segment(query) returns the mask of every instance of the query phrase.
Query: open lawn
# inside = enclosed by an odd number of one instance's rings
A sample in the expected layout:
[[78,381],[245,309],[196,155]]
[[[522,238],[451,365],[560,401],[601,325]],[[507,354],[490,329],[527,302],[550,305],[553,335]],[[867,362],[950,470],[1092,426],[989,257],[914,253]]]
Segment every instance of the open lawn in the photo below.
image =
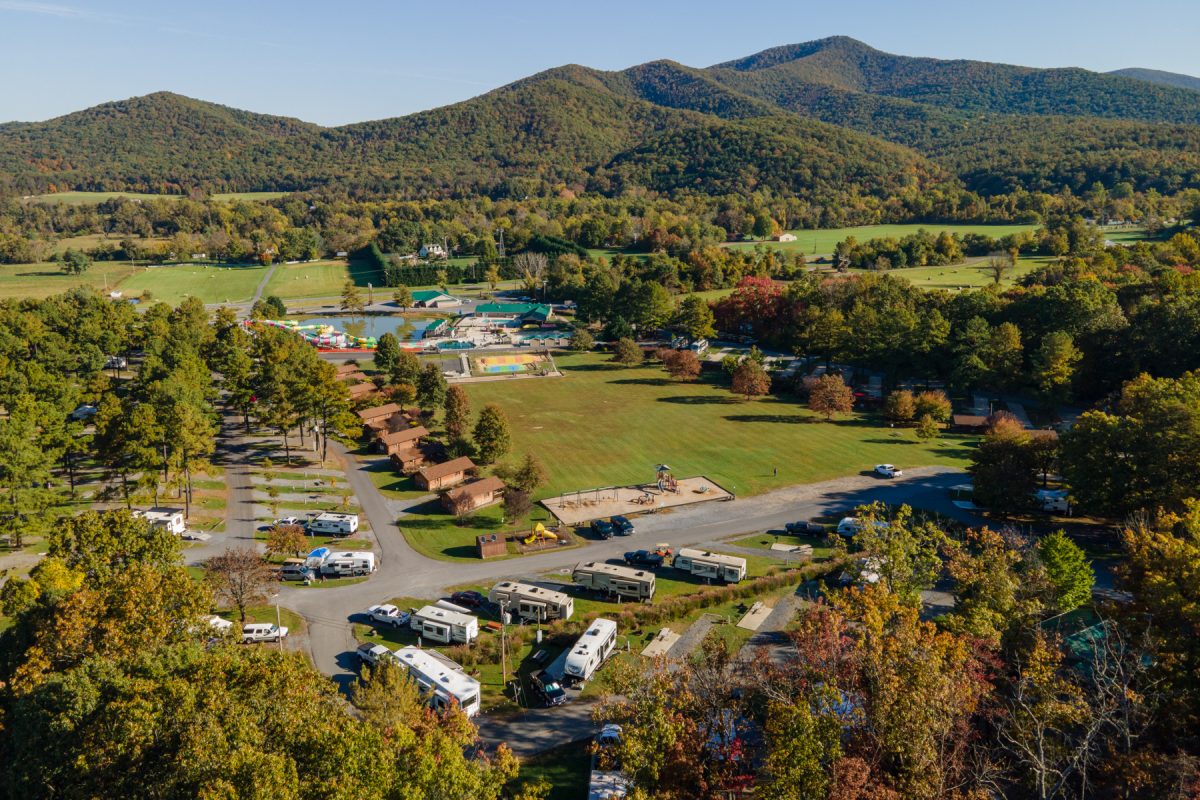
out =
[[[29,196],[24,198],[27,202],[50,203],[61,203],[69,205],[95,205],[114,198],[121,197],[133,200],[145,201],[159,199],[181,199],[183,195],[165,195],[129,192],[103,192],[69,191]],[[258,201],[274,199],[285,196],[287,192],[266,191],[258,192],[223,193],[213,195],[213,199],[229,201],[237,200]]]
[[[976,289],[989,285],[993,282],[992,275],[984,269],[987,259],[971,259],[966,263],[955,265],[906,268],[890,270],[889,274],[906,279],[919,288],[930,290],[940,289],[951,290],[966,288]],[[1017,279],[1042,266],[1055,260],[1053,257],[1038,257],[1020,257],[1015,269],[1008,272],[1002,280],[1001,287],[1007,287],[1013,285]],[[850,270],[850,272],[861,274],[870,272],[866,270]]]
[[346,279],[353,279],[356,285],[364,288],[370,283],[375,284],[376,300],[390,297],[392,290],[383,286],[382,275],[362,261],[327,260],[296,264],[279,264],[264,290],[264,296],[274,295],[284,299],[314,297],[330,297],[341,296]]
[[246,302],[251,298],[259,283],[266,274],[267,268],[260,266],[225,266],[185,264],[144,269],[129,277],[120,287],[127,295],[149,292],[152,300],[177,303],[189,296],[199,297],[204,303]]
[[25,298],[40,299],[64,292],[76,287],[87,286],[102,291],[115,289],[124,281],[140,269],[132,266],[126,262],[96,262],[89,270],[79,275],[71,275],[63,272],[58,264],[50,263],[0,265],[0,299],[11,298]]
[[836,244],[850,236],[855,237],[860,242],[884,237],[901,238],[923,229],[936,235],[943,231],[960,234],[975,233],[997,238],[1019,232],[1035,230],[1038,225],[972,225],[941,223],[926,223],[922,224],[895,224],[827,229],[802,229],[787,231],[798,238],[794,242],[746,242],[727,244],[732,249],[751,250],[758,244],[763,244],[787,253],[802,252],[808,255],[820,255],[832,253]]
[[510,420],[513,460],[534,452],[547,468],[549,482],[537,495],[543,497],[580,489],[652,482],[656,464],[669,463],[677,476],[706,475],[733,493],[744,496],[794,484],[809,483],[861,472],[880,462],[912,467],[944,464],[964,466],[969,458],[968,437],[948,436],[922,443],[911,430],[891,430],[877,418],[857,414],[829,424],[792,400],[767,398],[746,402],[724,388],[704,382],[680,383],[669,379],[659,366],[628,368],[612,364],[602,354],[564,354],[556,359],[565,377],[556,379],[464,384],[475,410],[490,402],[500,405]]

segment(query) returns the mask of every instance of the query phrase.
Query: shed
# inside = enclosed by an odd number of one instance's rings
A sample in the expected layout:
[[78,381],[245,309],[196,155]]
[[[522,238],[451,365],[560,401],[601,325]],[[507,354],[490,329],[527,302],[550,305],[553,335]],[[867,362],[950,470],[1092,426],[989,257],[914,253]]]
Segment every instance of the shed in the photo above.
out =
[[451,487],[461,483],[466,480],[466,473],[477,467],[470,458],[465,456],[446,462],[425,467],[418,471],[415,477],[415,481],[419,487],[433,491]]
[[504,482],[499,477],[491,476],[467,484],[451,490],[442,495],[442,504],[451,513],[458,514],[465,513],[498,502],[505,488]]
[[507,543],[505,538],[500,534],[493,533],[491,534],[484,534],[476,536],[476,545],[479,558],[484,559],[491,557],[502,556],[507,555]]

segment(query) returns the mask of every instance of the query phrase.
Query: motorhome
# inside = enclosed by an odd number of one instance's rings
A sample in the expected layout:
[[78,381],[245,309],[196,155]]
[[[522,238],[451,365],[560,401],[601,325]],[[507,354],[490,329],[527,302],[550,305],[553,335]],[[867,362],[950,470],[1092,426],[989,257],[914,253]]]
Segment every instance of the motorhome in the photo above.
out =
[[447,608],[440,604],[424,606],[412,615],[410,626],[413,631],[424,638],[441,643],[470,643],[478,637],[478,619],[462,610],[451,610],[455,607]]
[[597,617],[572,647],[565,661],[564,679],[575,682],[589,681],[596,671],[614,650],[616,642],[617,624],[611,620]]
[[185,518],[183,509],[163,507],[154,507],[146,510],[138,510],[133,512],[133,516],[146,519],[152,527],[162,528],[173,534],[181,535],[186,531]]
[[647,600],[653,597],[656,587],[655,575],[651,571],[603,562],[587,562],[576,565],[571,578],[582,587],[609,595],[641,600]]
[[339,536],[347,536],[358,531],[359,521],[357,515],[328,512],[323,512],[311,518],[307,523],[308,533],[313,534],[319,534]]
[[521,582],[505,580],[492,587],[488,594],[488,600],[513,613],[521,619],[542,622],[559,619],[569,619],[573,613],[573,599],[565,593]]
[[430,706],[437,710],[443,710],[456,705],[470,718],[480,711],[480,682],[465,674],[461,666],[434,651],[424,650],[411,645],[396,650],[394,655],[399,663],[417,684],[422,694],[426,696]]
[[1054,490],[1050,489],[1040,489],[1034,492],[1035,503],[1042,511],[1050,513],[1069,514],[1071,510],[1069,492],[1063,489]]
[[746,577],[747,562],[744,558],[683,547],[672,561],[674,567],[700,577],[715,579],[728,583],[737,583]]
[[341,577],[370,575],[377,567],[375,553],[365,551],[335,551],[328,554],[320,567],[320,573],[325,576]]

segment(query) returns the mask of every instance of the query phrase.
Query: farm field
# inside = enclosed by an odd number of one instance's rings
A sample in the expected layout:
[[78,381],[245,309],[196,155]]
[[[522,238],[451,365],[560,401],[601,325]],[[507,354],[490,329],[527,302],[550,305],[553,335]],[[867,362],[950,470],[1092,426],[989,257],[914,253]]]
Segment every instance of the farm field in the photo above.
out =
[[250,299],[259,283],[266,274],[267,268],[259,266],[240,266],[232,267],[188,264],[144,269],[129,277],[120,287],[126,294],[151,292],[151,300],[177,303],[189,296],[196,296],[206,303],[245,302]]
[[125,280],[141,269],[126,262],[97,262],[83,274],[71,275],[62,271],[57,263],[46,262],[30,264],[0,265],[0,299],[11,298],[27,298],[40,299],[82,286],[91,287],[101,291],[116,289]]
[[943,231],[960,234],[973,233],[999,237],[1023,231],[1034,231],[1038,225],[976,225],[929,223],[925,224],[895,224],[828,229],[793,230],[787,232],[797,236],[797,240],[792,242],[746,242],[724,245],[736,250],[751,250],[758,244],[764,244],[787,253],[802,252],[808,255],[832,253],[836,244],[851,235],[860,241],[886,237],[901,238],[923,229],[936,235]]
[[668,463],[679,476],[706,475],[737,495],[755,494],[783,486],[824,480],[869,469],[872,464],[886,462],[914,466],[945,464],[963,466],[969,457],[968,437],[947,436],[929,443],[919,441],[911,430],[892,430],[868,417],[857,415],[828,424],[794,402],[772,398],[745,402],[721,387],[705,383],[676,383],[657,367],[624,368],[610,363],[602,354],[568,354],[556,358],[565,378],[468,384],[464,386],[476,411],[488,402],[500,405],[509,417],[512,435],[512,459],[534,452],[545,465],[550,478],[539,497],[593,487],[634,484],[653,480],[655,464]]
[[[972,259],[966,263],[955,265],[907,268],[890,270],[889,274],[905,278],[919,288],[930,290],[954,290],[962,288],[979,289],[992,283],[992,276],[982,268],[988,259]],[[1021,277],[1037,268],[1054,261],[1053,257],[1036,256],[1020,258],[1015,269],[1009,272],[1000,283],[1002,287],[1011,286]],[[870,270],[848,270],[855,274],[867,274]]]
[[[82,205],[97,204],[118,197],[142,201],[161,199],[178,199],[183,195],[167,195],[119,191],[109,192],[70,191],[29,196],[24,198],[27,202],[50,203],[61,203],[69,205]],[[286,196],[289,192],[266,192],[221,193],[212,195],[213,199],[229,201],[237,200],[256,201],[268,200]]]
[[279,264],[267,285],[263,296],[274,295],[283,299],[329,297],[341,296],[346,279],[353,279],[355,284],[365,288],[368,283],[374,283],[377,290],[377,301],[380,296],[378,292],[387,293],[383,296],[390,296],[391,290],[383,286],[382,276],[362,262],[353,262],[327,260],[298,264]]

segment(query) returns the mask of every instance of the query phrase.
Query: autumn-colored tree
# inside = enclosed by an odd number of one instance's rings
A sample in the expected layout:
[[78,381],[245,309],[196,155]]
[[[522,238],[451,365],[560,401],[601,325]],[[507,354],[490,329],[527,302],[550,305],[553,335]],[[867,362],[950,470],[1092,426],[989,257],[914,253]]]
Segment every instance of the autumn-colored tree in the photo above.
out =
[[644,360],[644,355],[642,350],[632,338],[621,338],[613,346],[613,361],[619,363],[631,366],[640,365]]
[[941,426],[932,416],[925,414],[920,417],[916,429],[916,434],[919,439],[926,440],[936,439],[941,434]]
[[818,377],[812,384],[809,390],[809,406],[811,410],[825,417],[827,421],[831,420],[839,413],[849,413],[853,408],[854,396],[852,390],[839,375],[827,373]]
[[745,358],[735,368],[732,375],[731,390],[734,394],[742,395],[746,400],[765,395],[770,391],[771,381],[764,369],[756,360]]
[[449,386],[446,395],[444,409],[445,413],[444,422],[446,433],[451,442],[464,440],[468,435],[470,423],[470,402],[465,390],[459,385]]
[[273,582],[273,575],[269,566],[254,549],[246,547],[227,549],[209,559],[206,565],[205,577],[217,598],[233,607],[238,613],[242,624],[246,619],[246,612],[249,607],[266,601],[269,589]]
[[970,470],[974,484],[974,497],[979,504],[1005,514],[1028,508],[1032,503],[1032,496],[1037,484],[1037,463],[1030,445],[1030,436],[1020,423],[1007,417],[997,417],[990,430],[973,454]]
[[908,390],[897,390],[889,393],[885,401],[884,413],[887,419],[897,423],[910,423],[916,416],[916,407],[913,393]]
[[923,416],[929,416],[938,423],[945,423],[950,421],[952,406],[950,401],[942,390],[928,390],[919,393],[914,399],[914,417],[918,419]]
[[684,350],[664,349],[661,353],[660,357],[666,370],[674,379],[688,381],[693,380],[700,375],[701,366],[698,358],[694,351]]
[[273,525],[267,533],[266,549],[267,553],[278,556],[290,554],[297,557],[307,548],[307,540],[303,527],[295,524]]

